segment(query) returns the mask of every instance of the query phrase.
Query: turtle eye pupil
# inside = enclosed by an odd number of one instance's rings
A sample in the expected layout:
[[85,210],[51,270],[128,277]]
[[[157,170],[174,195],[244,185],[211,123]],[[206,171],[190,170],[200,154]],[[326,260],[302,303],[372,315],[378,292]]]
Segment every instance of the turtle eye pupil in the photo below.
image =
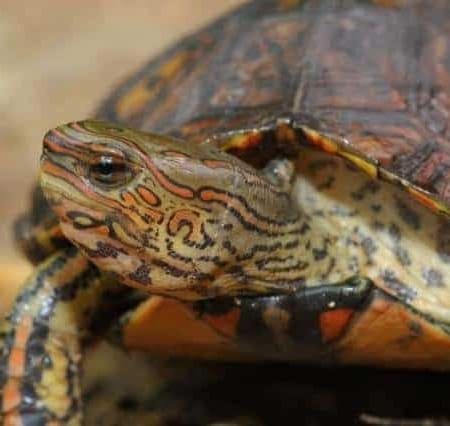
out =
[[131,177],[131,171],[127,166],[124,159],[108,155],[101,155],[93,161],[89,168],[89,178],[94,184],[98,184],[101,186],[109,187],[122,185],[128,182]]
[[112,157],[105,156],[101,156],[99,161],[97,165],[95,166],[94,167],[98,173],[99,174],[108,177],[113,173],[115,167]]

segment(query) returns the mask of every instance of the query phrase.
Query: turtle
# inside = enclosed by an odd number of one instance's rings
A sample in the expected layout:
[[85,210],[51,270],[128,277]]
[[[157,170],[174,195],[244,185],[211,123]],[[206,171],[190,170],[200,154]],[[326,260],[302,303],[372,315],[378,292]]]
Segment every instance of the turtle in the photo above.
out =
[[448,38],[450,7],[447,1],[393,0],[314,1],[310,0],[260,0],[249,2],[169,48],[120,85],[99,108],[92,118],[59,126],[44,135],[39,184],[34,193],[31,210],[17,223],[16,235],[22,249],[38,267],[21,290],[8,317],[2,352],[2,411],[5,424],[80,424],[82,416],[79,378],[83,348],[95,337],[106,336],[124,347],[160,356],[236,362],[296,362],[320,365],[361,365],[439,370],[450,370],[450,179],[450,51]]

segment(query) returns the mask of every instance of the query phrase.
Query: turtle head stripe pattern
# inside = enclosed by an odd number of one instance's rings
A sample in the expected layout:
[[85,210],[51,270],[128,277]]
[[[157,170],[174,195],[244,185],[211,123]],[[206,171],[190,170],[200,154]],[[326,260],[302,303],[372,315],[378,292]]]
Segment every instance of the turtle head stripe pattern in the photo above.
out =
[[302,282],[305,262],[297,258],[299,239],[306,230],[300,214],[292,204],[289,194],[271,183],[258,171],[210,144],[193,144],[163,136],[136,131],[97,121],[83,121],[62,126],[48,132],[45,137],[40,181],[47,199],[60,220],[64,234],[87,254],[101,269],[115,273],[127,284],[157,294],[167,295],[186,300],[194,300],[222,295],[251,294],[290,291]]

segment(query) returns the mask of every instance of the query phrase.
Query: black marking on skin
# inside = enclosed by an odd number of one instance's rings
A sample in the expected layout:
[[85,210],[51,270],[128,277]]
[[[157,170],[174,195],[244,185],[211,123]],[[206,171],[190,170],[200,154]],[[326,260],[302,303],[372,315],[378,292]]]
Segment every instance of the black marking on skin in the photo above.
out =
[[248,278],[242,266],[238,265],[233,265],[227,270],[227,274],[228,273],[233,276],[233,277],[238,283],[243,284],[248,284]]
[[329,265],[326,271],[322,276],[322,280],[323,278],[325,280],[331,273],[334,269],[336,265],[336,259],[337,258],[333,257],[328,258],[330,259]]
[[[134,194],[130,191],[124,191],[120,194],[123,201],[123,197],[124,193],[125,193],[133,198],[135,204],[131,205],[127,204],[121,204],[123,208],[128,210],[134,213],[143,221],[147,224],[152,225],[155,221],[151,216],[143,211],[137,207],[139,205],[143,203],[138,202]],[[164,215],[156,222],[159,226],[164,222]],[[153,209],[146,203],[146,210],[151,210],[157,212],[159,211]]]
[[408,266],[412,264],[411,259],[408,252],[403,246],[397,245],[396,245],[394,249],[394,252],[396,257],[403,266]]
[[359,261],[357,257],[353,255],[352,257],[351,255],[348,261],[348,269],[352,272],[357,273],[359,269]]
[[199,261],[214,263],[217,266],[221,267],[225,267],[227,264],[227,262],[222,261],[219,256],[208,256],[204,255],[206,256],[201,256],[196,259]]
[[412,229],[417,230],[421,228],[421,222],[420,217],[416,211],[412,207],[408,205],[398,197],[395,197],[395,202],[399,216],[403,221],[405,223],[411,227]]
[[[200,187],[197,192],[200,194],[205,191],[211,191],[219,194],[223,194],[232,199],[238,200],[245,210],[258,220],[269,225],[278,226],[286,226],[290,224],[295,224],[299,218],[298,212],[293,219],[282,221],[276,221],[268,217],[263,216],[250,206],[245,198],[239,195],[233,194],[228,191],[224,191],[211,187]],[[222,206],[234,216],[245,229],[256,232],[261,235],[265,235],[273,237],[286,235],[287,234],[296,234],[300,232],[297,228],[289,232],[271,232],[264,230],[249,222],[243,217],[239,211],[230,205],[219,199],[208,200],[210,201],[201,200],[208,203],[216,203]]]
[[128,275],[129,278],[134,281],[142,285],[143,285],[147,286],[152,284],[152,282],[150,276],[151,269],[150,269],[149,265],[145,264],[141,264],[136,270]]
[[284,247],[285,249],[290,250],[299,247],[300,243],[300,241],[301,240],[297,239],[286,243]]
[[[197,206],[195,207],[199,209],[199,210],[208,214],[212,214],[213,213],[213,209],[207,207],[201,206]],[[209,221],[213,221],[210,219],[206,220]]]
[[256,245],[252,246],[251,250],[248,252],[242,255],[236,256],[236,262],[240,262],[252,259],[255,255],[257,253],[263,252],[267,253],[271,253],[282,248],[282,246],[281,242],[277,242],[271,245]]
[[388,230],[389,234],[389,235],[395,243],[398,243],[401,239],[401,233],[400,229],[396,224],[392,223],[391,223]]
[[398,279],[394,271],[388,269],[382,272],[381,278],[385,283],[388,288],[394,291],[397,296],[402,300],[407,303],[411,303],[417,296],[417,291],[409,287],[403,282]]
[[374,221],[371,225],[374,231],[379,232],[383,231],[385,229],[385,225],[381,222],[377,221]]
[[332,241],[328,237],[324,239],[323,244],[323,248],[313,248],[312,251],[314,258],[315,261],[320,261],[324,259],[328,256],[328,247]]
[[416,338],[422,336],[423,332],[423,330],[421,324],[416,321],[413,320],[408,323],[408,327],[411,334]]
[[300,229],[300,230],[299,234],[303,236],[304,235],[310,231],[311,231],[311,229],[310,225],[306,222],[305,222]]
[[201,223],[200,230],[201,233],[204,239],[204,241],[201,245],[197,246],[195,246],[201,250],[207,249],[205,248],[209,247],[213,247],[215,244],[215,242],[214,241],[206,231],[205,228],[204,223]]
[[362,201],[368,195],[372,195],[379,191],[381,187],[380,186],[377,182],[373,181],[368,181],[362,185],[358,190],[353,192],[350,194],[353,199],[357,201]]
[[[133,211],[146,223],[149,225],[152,225],[155,221],[150,215],[146,213],[141,213],[138,209],[134,210],[133,208]],[[160,219],[156,220],[156,224],[161,225],[164,221],[164,215],[161,215]],[[155,209],[154,211],[158,213],[157,209],[156,211]],[[150,207],[147,208],[150,210]]]
[[[163,177],[173,185],[176,187],[186,190],[187,190],[194,195],[190,196],[181,196],[174,192],[170,191],[171,196],[172,196],[183,199],[183,200],[188,199],[192,200],[195,196],[195,194],[193,190],[188,186],[182,184],[174,180],[169,176],[159,167],[154,163],[153,164],[154,166]],[[155,173],[149,168],[147,169],[153,174]],[[140,150],[140,149],[136,144],[135,146]],[[144,151],[144,156],[147,155]]]
[[233,229],[233,225],[229,223],[226,223],[222,225],[223,229],[226,231],[231,231]]
[[[26,362],[25,369],[26,373],[21,382],[21,397],[18,409],[24,423],[41,423],[43,419],[60,421],[65,424],[78,412],[79,404],[74,393],[75,385],[78,375],[77,371],[78,361],[71,358],[71,353],[61,348],[68,361],[68,365],[65,371],[67,388],[66,394],[70,399],[70,406],[65,410],[63,415],[59,418],[44,405],[37,407],[36,402],[40,399],[34,387],[39,384],[44,371],[53,367],[52,359],[46,352],[45,345],[49,338],[50,331],[55,335],[65,332],[51,327],[51,321],[56,308],[60,303],[72,300],[77,297],[77,292],[88,287],[88,282],[91,282],[99,277],[99,272],[96,268],[88,267],[70,281],[56,288],[48,286],[48,280],[59,273],[61,269],[65,267],[67,261],[78,255],[78,250],[73,247],[65,251],[64,255],[59,256],[35,277],[31,287],[25,289],[21,295],[16,300],[10,318],[11,329],[5,340],[4,354],[10,353],[14,344],[15,334],[15,326],[20,323],[24,309],[40,292],[45,298],[45,303],[39,303],[39,309],[34,316],[32,330],[25,347]],[[4,386],[7,376],[4,371],[0,378],[0,386]]]
[[109,244],[98,240],[97,245],[97,249],[96,253],[97,257],[108,258],[117,258],[119,253],[122,250],[120,250]]
[[235,255],[237,252],[237,250],[235,246],[233,246],[229,240],[225,240],[222,244],[222,247],[226,250],[232,255]]
[[[20,317],[22,304],[23,305],[29,304],[30,300],[35,297],[37,293],[41,291],[45,283],[46,278],[53,276],[56,273],[66,264],[66,260],[61,257],[57,257],[46,269],[43,273],[38,275],[35,279],[35,285],[29,289],[25,289],[25,291],[20,293],[16,300],[13,308],[11,312],[8,316],[8,319],[12,322],[16,321]],[[66,258],[70,259],[74,257],[78,254],[78,250],[73,246],[66,249]]]
[[157,246],[151,243],[150,244],[150,239],[157,241],[157,238],[155,238],[151,236],[148,235],[148,233],[144,233],[139,236],[140,241],[145,249],[150,249],[158,253],[160,252],[160,248]]
[[[294,260],[294,256],[289,256],[285,258],[275,257],[271,257],[259,260],[255,262],[255,263],[259,270],[262,270],[270,272],[288,272],[296,270],[302,270],[306,269],[309,265],[309,263],[305,262],[298,261],[294,264],[289,264],[285,266],[281,264]],[[267,266],[271,263],[277,264],[281,265],[277,267],[275,266],[271,266],[273,267]]]
[[312,252],[314,257],[315,262],[316,261],[320,261],[326,258],[328,254],[327,250],[324,248],[325,249],[321,249],[313,248]]
[[176,278],[184,278],[188,279],[190,278],[195,280],[206,281],[212,282],[215,278],[209,274],[196,272],[186,271],[178,268],[168,263],[161,260],[154,260],[153,263],[156,266],[160,268],[168,275],[172,276]]
[[355,210],[350,211],[346,208],[338,205],[332,207],[329,212],[331,215],[339,217],[353,217],[357,215],[359,213]]
[[328,176],[325,182],[322,183],[317,186],[317,189],[320,190],[325,190],[330,189],[333,185],[335,181],[335,177],[333,176]]
[[171,258],[182,261],[183,262],[189,264],[193,264],[193,262],[192,258],[184,256],[175,251],[173,248],[174,243],[170,239],[166,239],[166,246],[168,254]]
[[322,210],[314,210],[312,213],[313,216],[316,217],[325,217],[325,212]]
[[308,166],[309,171],[313,174],[315,174],[325,168],[329,166],[335,167],[336,165],[336,161],[332,159],[318,159],[320,160],[315,160],[311,162]]
[[427,285],[427,286],[435,288],[441,288],[445,287],[445,285],[442,272],[433,268],[424,268],[422,271],[422,276],[425,281]]
[[194,248],[200,250],[204,250],[209,247],[213,247],[215,244],[214,240],[212,239],[206,231],[202,222],[200,229],[200,232],[203,238],[203,242],[199,243],[189,238],[192,234],[192,226],[191,222],[186,221],[186,224],[183,226],[189,226],[190,230],[187,235],[183,237],[183,243],[189,247]]
[[382,205],[378,204],[372,204],[371,207],[372,211],[376,213],[377,213],[381,212],[382,208]]
[[372,256],[378,249],[377,245],[375,243],[372,238],[368,237],[366,237],[362,240],[361,244],[362,250],[363,248],[364,253],[371,262]]
[[444,219],[438,230],[437,237],[437,245],[436,250],[441,260],[446,263],[450,263],[450,221]]

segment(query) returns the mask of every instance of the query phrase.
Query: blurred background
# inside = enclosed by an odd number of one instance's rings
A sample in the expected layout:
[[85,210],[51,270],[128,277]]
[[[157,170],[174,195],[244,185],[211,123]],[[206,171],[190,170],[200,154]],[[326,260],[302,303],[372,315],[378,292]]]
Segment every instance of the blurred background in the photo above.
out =
[[121,0],[81,0],[74,2],[62,2],[58,0],[42,0],[38,2],[19,0],[0,0],[0,237],[0,291],[0,313],[4,310],[17,287],[31,270],[15,248],[11,231],[12,223],[17,214],[26,209],[29,192],[37,172],[42,137],[46,130],[64,122],[87,118],[115,85],[153,56],[183,35],[192,31],[240,3],[244,0],[172,0],[165,2],[158,0],[136,0],[132,2]]

